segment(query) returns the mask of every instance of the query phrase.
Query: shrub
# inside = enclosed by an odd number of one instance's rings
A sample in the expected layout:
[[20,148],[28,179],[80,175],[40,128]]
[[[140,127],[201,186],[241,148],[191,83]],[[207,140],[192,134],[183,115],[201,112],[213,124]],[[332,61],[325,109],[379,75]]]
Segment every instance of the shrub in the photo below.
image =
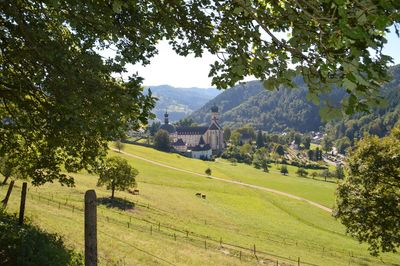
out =
[[35,226],[27,222],[22,226],[18,225],[18,222],[15,216],[10,215],[0,208],[0,265],[83,265],[83,259],[82,255],[70,249],[66,248],[61,237],[56,234],[50,234]]
[[208,167],[205,171],[205,174],[209,176],[212,174],[212,170],[209,168]]
[[308,172],[304,169],[302,168],[298,168],[298,170],[296,172],[297,175],[301,177],[305,177],[308,176]]
[[287,166],[286,165],[282,165],[280,169],[280,171],[283,175],[287,175],[289,173],[288,170]]

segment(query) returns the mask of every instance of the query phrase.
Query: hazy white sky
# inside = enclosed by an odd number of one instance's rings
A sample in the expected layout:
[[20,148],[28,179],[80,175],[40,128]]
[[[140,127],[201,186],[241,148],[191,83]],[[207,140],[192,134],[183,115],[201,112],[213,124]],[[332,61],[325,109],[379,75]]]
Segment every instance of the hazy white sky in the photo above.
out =
[[[195,58],[194,56],[190,55],[186,57],[178,56],[169,45],[167,41],[162,41],[158,46],[159,53],[151,59],[151,64],[145,67],[138,65],[132,66],[132,65],[127,68],[129,74],[136,72],[145,79],[143,83],[145,86],[156,85],[162,85],[166,84],[176,87],[196,87],[207,88],[212,87],[211,80],[208,76],[210,65],[215,61],[216,57],[208,53],[205,53],[202,58]],[[384,49],[385,53],[393,57],[396,65],[400,63],[400,38],[397,37],[393,30],[388,36],[388,42]],[[255,78],[250,77],[246,80],[251,80]]]

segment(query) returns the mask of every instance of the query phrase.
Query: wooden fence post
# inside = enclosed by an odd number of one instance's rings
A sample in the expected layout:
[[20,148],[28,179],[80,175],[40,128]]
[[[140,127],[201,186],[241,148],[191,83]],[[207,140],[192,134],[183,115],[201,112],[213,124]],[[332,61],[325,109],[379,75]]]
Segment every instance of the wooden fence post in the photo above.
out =
[[12,180],[9,185],[8,190],[6,196],[2,201],[3,205],[3,209],[4,208],[6,207],[10,196],[14,185],[14,180]]
[[23,184],[21,194],[20,208],[19,217],[19,224],[22,225],[23,225],[24,218],[25,206],[26,198],[27,186],[27,182],[23,182]]
[[85,236],[85,266],[97,266],[98,261],[97,256],[97,203],[96,194],[94,190],[88,190],[85,194],[85,212],[84,216],[85,222],[84,220],[85,226],[84,230]]

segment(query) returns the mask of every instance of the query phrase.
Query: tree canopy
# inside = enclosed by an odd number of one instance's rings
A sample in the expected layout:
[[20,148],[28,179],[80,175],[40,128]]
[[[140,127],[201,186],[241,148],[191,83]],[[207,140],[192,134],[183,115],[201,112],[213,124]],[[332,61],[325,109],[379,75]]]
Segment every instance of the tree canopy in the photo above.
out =
[[158,130],[154,137],[154,145],[156,149],[163,151],[169,152],[171,148],[171,144],[169,134],[168,132],[162,129]]
[[[347,97],[340,103],[346,113],[364,110],[380,99],[377,95],[380,84],[388,79],[387,68],[391,58],[382,53],[382,47],[386,41],[385,32],[393,24],[398,34],[400,2],[395,0],[364,1],[324,0],[315,1],[297,0],[280,1],[238,0],[210,1],[181,0],[161,2],[157,0],[76,1],[72,0],[44,1],[0,1],[1,40],[0,49],[0,156],[9,156],[20,160],[20,172],[32,177],[33,184],[38,185],[57,179],[63,184],[72,185],[74,180],[61,172],[61,164],[68,171],[76,171],[86,167],[89,171],[97,168],[99,158],[104,157],[108,141],[120,138],[126,130],[139,128],[145,123],[155,102],[150,93],[145,96],[142,92],[140,76],[133,75],[126,80],[120,78],[127,64],[148,64],[150,58],[157,53],[156,44],[166,38],[178,54],[201,56],[206,50],[220,57],[209,70],[215,86],[223,89],[233,85],[249,74],[264,81],[266,88],[273,89],[281,85],[294,86],[292,78],[301,74],[309,89],[309,98],[319,102],[317,95],[337,86],[345,89]],[[115,51],[115,56],[108,58],[101,57],[104,50]],[[334,113],[339,110],[327,102],[326,107]],[[288,38],[280,38],[283,33]]]
[[376,136],[368,136],[358,142],[356,148],[350,155],[348,159],[347,175],[342,183],[340,183],[337,190],[337,205],[335,214],[347,228],[347,232],[358,239],[359,241],[368,243],[372,254],[376,255],[380,252],[395,252],[400,245],[400,181],[399,177],[400,169],[400,124],[393,129],[391,135],[381,139]]
[[107,189],[111,190],[112,192],[111,198],[113,199],[114,197],[115,190],[123,191],[127,189],[136,185],[135,178],[139,172],[136,169],[129,165],[127,161],[120,157],[111,157],[106,160],[104,164],[100,170],[100,176],[97,185],[101,186],[105,185]]

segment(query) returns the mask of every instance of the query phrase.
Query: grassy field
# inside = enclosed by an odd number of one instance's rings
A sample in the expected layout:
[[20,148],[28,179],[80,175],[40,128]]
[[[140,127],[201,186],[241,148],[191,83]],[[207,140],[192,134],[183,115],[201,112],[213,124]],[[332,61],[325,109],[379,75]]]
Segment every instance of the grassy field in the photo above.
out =
[[[289,175],[285,176],[279,173],[279,169],[280,165],[271,164],[270,172],[266,173],[249,165],[243,164],[233,165],[224,159],[219,159],[215,162],[203,161],[190,159],[173,153],[165,153],[144,147],[132,145],[126,145],[124,151],[133,154],[172,166],[204,174],[205,169],[209,167],[212,171],[212,175],[218,177],[231,180],[239,181],[251,184],[263,186],[275,189],[308,199],[330,207],[334,206],[334,192],[337,184],[326,182],[313,180],[310,178],[298,178],[295,173],[298,167],[287,165]],[[310,173],[317,170],[309,170]],[[164,171],[164,168],[159,169]]]
[[[98,232],[100,261],[102,265],[223,265],[264,264],[297,265],[299,257],[302,265],[394,265],[400,261],[400,255],[389,254],[376,258],[369,255],[366,246],[345,235],[343,227],[330,214],[307,203],[271,193],[157,166],[151,163],[113,152],[109,154],[125,157],[140,173],[137,178],[140,195],[134,195],[124,192],[117,192],[116,196],[120,198],[122,206],[133,203],[136,208],[124,210],[98,205]],[[27,214],[33,222],[51,232],[57,232],[65,237],[67,244],[81,251],[83,246],[83,216],[82,209],[84,192],[88,189],[95,189],[99,198],[107,198],[111,193],[103,188],[96,187],[97,177],[86,174],[75,174],[76,187],[72,188],[63,187],[57,184],[48,184],[42,187],[29,189],[27,203]],[[290,176],[283,176],[274,172],[266,173],[244,165],[233,166],[223,160],[215,162],[206,162],[184,158],[174,154],[166,154],[144,147],[125,145],[125,151],[142,157],[203,174],[205,168],[210,167],[214,176],[277,189],[315,201],[327,206],[333,206],[335,184]],[[17,211],[21,181],[17,181],[17,186],[11,197],[8,209],[11,213]],[[7,187],[0,187],[0,197],[4,197]],[[194,195],[199,192],[206,195],[206,200]],[[294,173],[295,169],[288,168],[290,173]],[[254,244],[256,248],[256,256],[254,256]]]

